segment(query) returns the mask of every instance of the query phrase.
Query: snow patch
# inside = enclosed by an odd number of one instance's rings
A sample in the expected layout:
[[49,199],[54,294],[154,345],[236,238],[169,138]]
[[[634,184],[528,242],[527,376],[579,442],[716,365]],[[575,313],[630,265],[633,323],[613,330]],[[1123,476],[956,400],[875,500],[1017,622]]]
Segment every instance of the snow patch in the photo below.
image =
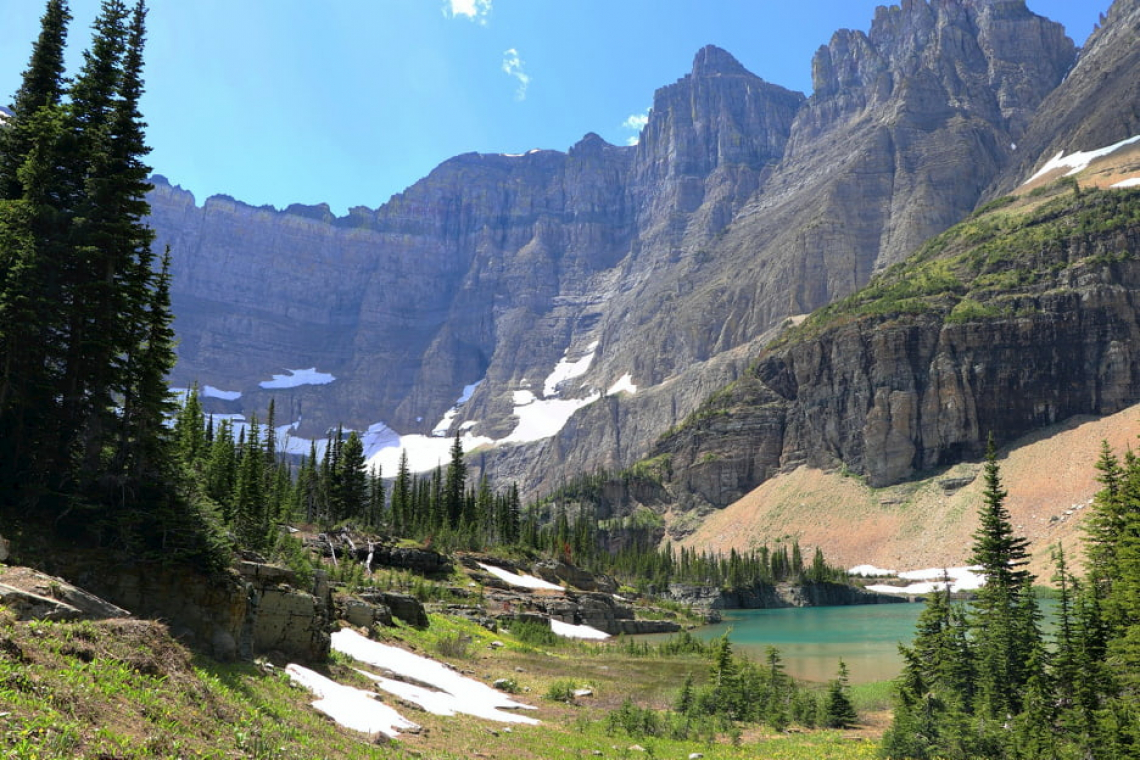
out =
[[274,374],[272,380],[259,382],[259,386],[264,389],[279,389],[292,388],[307,385],[324,385],[333,382],[336,378],[331,374],[316,371],[316,367],[305,369],[286,369],[286,374]]
[[609,634],[589,626],[583,625],[574,625],[551,619],[550,624],[552,631],[556,634],[568,638],[597,640],[601,640],[610,638]]
[[978,573],[980,566],[970,566],[944,569],[933,568],[899,573],[898,577],[903,580],[920,581],[903,587],[880,584],[866,586],[867,590],[880,593],[918,595],[931,593],[948,588],[953,592],[975,590],[984,586],[984,576]]
[[518,709],[536,709],[531,706],[516,701],[487,685],[450,670],[441,663],[398,648],[368,639],[349,629],[342,629],[332,635],[332,649],[375,667],[381,668],[403,678],[412,679],[431,688],[359,671],[375,682],[380,689],[418,705],[430,713],[442,715],[461,713],[504,722],[534,724],[540,722],[534,718],[504,711]]
[[1132,177],[1116,183],[1110,187],[1114,189],[1122,189],[1140,186],[1140,177]]
[[[529,391],[515,391],[516,405],[514,412],[519,421],[514,430],[500,442],[511,443],[531,442],[554,436],[561,430],[576,411],[597,400],[602,396],[596,392],[583,399],[535,399]],[[521,394],[527,394],[531,399],[524,404],[517,405]]]
[[485,571],[514,586],[535,589],[551,590],[563,592],[564,588],[531,575],[520,575],[504,569],[482,563],[476,563]]
[[290,679],[312,692],[318,699],[312,703],[313,707],[329,716],[342,726],[372,735],[379,733],[394,739],[401,730],[418,728],[417,724],[407,720],[391,707],[379,701],[376,694],[340,684],[299,665],[289,663],[285,670]]
[[471,397],[482,382],[482,380],[472,384],[465,386],[462,393],[450,410],[448,410],[440,421],[433,429],[431,433],[432,436],[447,436],[453,423],[461,408]]
[[1119,142],[1093,151],[1081,151],[1065,156],[1063,151],[1059,152],[1023,184],[1028,184],[1053,171],[1060,169],[1068,169],[1064,176],[1070,176],[1078,173],[1088,167],[1094,160],[1106,156],[1127,145],[1140,141],[1140,134]]
[[[497,439],[470,434],[470,430],[477,422],[467,421],[460,426],[460,444],[465,454],[484,446],[532,442],[552,437],[561,431],[574,413],[603,397],[598,391],[591,392],[583,399],[561,399],[561,386],[567,381],[583,375],[590,367],[599,345],[597,340],[587,346],[587,353],[581,358],[570,362],[564,355],[543,383],[543,395],[538,397],[525,377],[520,383],[520,388],[513,391],[514,416],[518,419],[514,428],[505,438]],[[460,406],[469,400],[480,383],[467,386],[453,408],[446,413],[428,436],[418,434],[400,435],[380,422],[371,425],[365,440],[365,454],[369,466],[380,466],[385,473],[396,473],[402,451],[407,453],[409,470],[415,472],[428,471],[449,462],[452,438],[448,436]],[[617,382],[611,392],[636,391],[629,374]]]
[[867,564],[856,566],[848,570],[848,575],[864,577],[895,577],[897,573],[893,570],[889,570],[880,568]]
[[628,393],[631,395],[636,394],[638,386],[632,382],[632,376],[629,372],[620,377],[606,392],[605,396],[612,396],[624,392]]
[[581,376],[587,372],[593,361],[599,342],[594,340],[587,348],[585,356],[572,362],[566,358],[567,351],[544,382],[543,397],[550,397],[559,394],[561,385],[568,380]]
[[[386,475],[397,474],[402,451],[407,454],[409,472],[427,472],[438,466],[446,466],[450,459],[450,449],[454,442],[454,438],[414,434],[401,436],[382,423],[377,423],[369,427],[369,431],[379,431],[365,438],[365,456],[369,467],[379,466]],[[465,434],[460,436],[460,445],[465,454],[477,448],[495,443],[490,437]]]
[[243,392],[237,391],[228,391],[222,390],[210,385],[205,385],[201,392],[202,397],[215,398],[230,401],[236,400],[241,398]]

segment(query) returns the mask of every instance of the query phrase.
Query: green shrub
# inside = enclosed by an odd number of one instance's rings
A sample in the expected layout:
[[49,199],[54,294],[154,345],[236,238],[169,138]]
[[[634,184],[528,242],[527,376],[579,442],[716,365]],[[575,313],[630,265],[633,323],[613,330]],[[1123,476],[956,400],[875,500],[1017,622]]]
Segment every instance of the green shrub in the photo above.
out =
[[455,634],[447,634],[439,638],[435,645],[436,651],[441,655],[445,657],[460,659],[468,659],[472,656],[470,648],[471,642],[470,638],[457,633]]
[[565,679],[558,679],[551,684],[544,696],[546,700],[562,702],[573,704],[575,700],[574,692],[577,687],[573,680]]
[[511,635],[522,643],[536,647],[554,647],[563,643],[563,639],[551,629],[549,625],[533,621],[520,620],[511,623],[509,630]]

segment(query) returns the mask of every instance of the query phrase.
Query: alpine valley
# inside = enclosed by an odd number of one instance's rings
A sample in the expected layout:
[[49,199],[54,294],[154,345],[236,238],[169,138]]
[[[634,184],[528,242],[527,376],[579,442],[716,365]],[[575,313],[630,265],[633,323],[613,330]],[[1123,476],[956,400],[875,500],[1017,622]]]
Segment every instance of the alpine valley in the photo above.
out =
[[[1079,50],[1060,25],[1030,12],[1023,0],[908,0],[878,9],[867,33],[840,29],[812,60],[813,93],[809,96],[763,81],[715,46],[697,50],[690,73],[658,90],[638,144],[617,147],[590,133],[566,151],[457,155],[381,207],[335,217],[326,206],[253,207],[220,195],[198,205],[194,196],[159,176],[149,197],[158,242],[172,249],[172,306],[179,343],[174,386],[200,385],[209,412],[263,416],[271,399],[299,454],[340,426],[362,431],[371,461],[392,476],[401,449],[422,469],[437,466],[458,434],[474,470],[535,498],[594,473],[594,500],[614,515],[650,508],[672,537],[728,549],[791,534],[841,560],[904,563],[921,549],[926,562],[962,562],[971,528],[959,493],[968,493],[989,432],[1017,455],[1073,434],[1081,422],[1124,412],[1122,446],[1140,429],[1130,408],[1140,400],[1140,190],[1127,189],[1139,174],[1140,88],[1140,0],[1116,0]],[[1046,514],[1027,504],[1014,518],[1057,528],[1057,515],[1095,491],[1091,473]],[[1077,448],[1094,456],[1104,429],[1098,428],[1048,462],[1056,468]]]

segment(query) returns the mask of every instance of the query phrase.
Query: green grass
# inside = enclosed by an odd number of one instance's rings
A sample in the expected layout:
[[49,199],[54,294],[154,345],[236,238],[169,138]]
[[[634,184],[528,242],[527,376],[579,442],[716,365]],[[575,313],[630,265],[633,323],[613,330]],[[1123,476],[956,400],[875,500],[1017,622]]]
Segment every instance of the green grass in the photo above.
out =
[[96,623],[16,623],[5,613],[0,620],[0,757],[24,760],[56,760],[60,758],[207,758],[277,758],[304,760],[317,757],[372,758],[372,748],[357,735],[340,729],[310,708],[311,696],[292,686],[280,670],[265,672],[252,664],[224,665],[208,659],[196,659],[174,641],[160,624],[133,620]]
[[[536,643],[503,631],[491,632],[467,620],[434,614],[426,631],[399,626],[384,631],[384,639],[449,662],[478,680],[511,679],[518,699],[536,707],[541,726],[505,725],[466,716],[441,717],[397,706],[424,729],[378,748],[363,735],[341,728],[311,707],[312,695],[292,684],[280,668],[250,663],[224,664],[190,655],[160,624],[141,621],[66,623],[18,623],[0,609],[0,758],[43,760],[59,758],[255,758],[295,760],[315,758],[468,758],[476,756],[529,760],[588,757],[600,750],[604,757],[685,757],[697,751],[709,758],[871,758],[878,751],[873,732],[831,732],[775,733],[749,725],[698,740],[678,741],[661,737],[635,739],[607,725],[606,717],[629,699],[641,709],[668,710],[687,674],[702,683],[708,668],[707,655],[657,644],[634,655],[625,651],[626,643],[604,644],[564,639]],[[337,654],[320,670],[343,683],[366,686],[350,658]],[[589,687],[591,696],[551,702],[543,695]],[[445,657],[437,654],[445,642],[464,644]],[[853,697],[875,707],[875,696]]]
[[[994,296],[1046,282],[1057,273],[1074,266],[1112,263],[1132,256],[1124,250],[1076,258],[1072,256],[1090,236],[1105,238],[1140,224],[1140,191],[1125,190],[1070,192],[1055,188],[1037,198],[1001,199],[985,206],[966,220],[927,242],[915,255],[883,272],[858,292],[816,312],[797,327],[787,330],[770,348],[810,339],[823,332],[860,318],[922,314],[951,315],[954,322],[1007,316],[1007,312],[987,302]],[[969,301],[965,307],[958,311],[959,304]]]

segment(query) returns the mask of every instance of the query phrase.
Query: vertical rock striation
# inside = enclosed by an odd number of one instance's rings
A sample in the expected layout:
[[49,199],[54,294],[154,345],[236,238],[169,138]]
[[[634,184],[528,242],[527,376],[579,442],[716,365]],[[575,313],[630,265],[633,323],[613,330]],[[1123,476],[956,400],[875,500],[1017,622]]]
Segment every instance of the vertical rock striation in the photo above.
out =
[[[1032,116],[1072,65],[1076,50],[1059,25],[1030,13],[1023,0],[910,0],[877,11],[869,32],[842,30],[813,59],[814,94],[809,98],[756,78],[727,52],[711,46],[698,51],[691,73],[659,91],[637,147],[612,146],[591,133],[567,151],[535,151],[519,156],[468,154],[453,158],[375,211],[359,208],[338,219],[322,206],[259,210],[220,196],[198,207],[190,195],[160,180],[150,198],[159,243],[171,243],[175,258],[173,297],[180,343],[176,385],[197,381],[245,393],[237,404],[248,413],[265,409],[272,392],[282,421],[302,420],[301,434],[318,437],[338,422],[360,430],[380,420],[402,432],[429,432],[467,385],[483,381],[452,424],[477,423],[473,432],[501,439],[513,429],[514,391],[541,382],[568,350],[575,357],[598,342],[590,370],[563,388],[563,397],[605,390],[626,373],[639,388],[635,396],[608,397],[582,410],[552,439],[488,453],[480,465],[533,493],[578,470],[629,465],[719,386],[738,378],[768,334],[791,315],[802,314],[854,291],[880,270],[963,217],[1010,164]],[[330,384],[269,391],[258,387],[274,373],[313,366],[336,377]]]

